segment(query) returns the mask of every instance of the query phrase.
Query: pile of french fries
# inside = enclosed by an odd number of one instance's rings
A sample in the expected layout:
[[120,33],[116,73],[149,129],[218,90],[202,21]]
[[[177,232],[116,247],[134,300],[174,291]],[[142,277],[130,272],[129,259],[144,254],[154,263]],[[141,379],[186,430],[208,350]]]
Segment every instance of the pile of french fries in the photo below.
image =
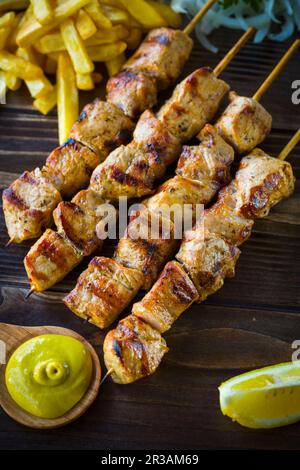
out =
[[[67,139],[72,125],[77,118],[79,110],[79,90],[92,90],[102,79],[102,74],[97,71],[95,63],[104,63],[109,76],[116,74],[125,62],[125,51],[137,49],[146,31],[162,26],[180,27],[181,17],[168,6],[158,1],[144,0],[0,0],[0,95],[4,97],[7,90],[19,90],[23,80],[33,100],[33,106],[43,114],[48,114],[56,105],[58,110],[59,134],[60,144]],[[54,80],[46,75],[54,75]]]

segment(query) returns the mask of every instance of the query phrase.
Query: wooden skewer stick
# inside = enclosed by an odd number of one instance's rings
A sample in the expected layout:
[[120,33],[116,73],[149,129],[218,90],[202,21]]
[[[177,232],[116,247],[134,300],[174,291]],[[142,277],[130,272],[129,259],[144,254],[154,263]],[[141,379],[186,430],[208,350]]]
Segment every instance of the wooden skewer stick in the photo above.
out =
[[300,129],[298,129],[294,135],[282,150],[278,156],[279,159],[284,160],[285,160],[290,153],[294,148],[300,141]]
[[200,10],[185,28],[184,31],[187,35],[190,35],[198,23],[206,13],[218,0],[208,0],[201,10]]
[[25,300],[26,300],[35,292],[35,288],[31,288],[25,296]]
[[259,101],[263,95],[267,90],[278,75],[279,73],[293,55],[296,52],[300,45],[300,39],[297,39],[288,50],[284,55],[270,74],[253,96],[253,99]]
[[100,383],[100,387],[108,377],[113,373],[114,369],[112,368],[110,368],[106,373],[102,379]]
[[214,75],[218,77],[228,65],[235,56],[240,50],[248,41],[256,31],[256,29],[252,27],[250,27],[243,35],[238,41],[224,57],[215,68],[214,71]]
[[9,247],[14,241],[13,237],[12,239],[11,237],[5,245],[5,248]]

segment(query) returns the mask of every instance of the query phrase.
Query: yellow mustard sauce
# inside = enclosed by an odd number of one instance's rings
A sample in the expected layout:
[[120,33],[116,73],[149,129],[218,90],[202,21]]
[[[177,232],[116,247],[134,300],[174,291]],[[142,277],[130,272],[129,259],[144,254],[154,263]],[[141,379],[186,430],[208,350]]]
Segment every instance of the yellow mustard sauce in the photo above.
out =
[[12,355],[7,365],[5,375],[8,392],[16,403],[22,408],[33,415],[43,418],[53,419],[63,415],[79,402],[86,392],[91,380],[93,366],[91,356],[86,347],[78,340],[69,336],[51,334],[47,334],[32,338],[20,345]]

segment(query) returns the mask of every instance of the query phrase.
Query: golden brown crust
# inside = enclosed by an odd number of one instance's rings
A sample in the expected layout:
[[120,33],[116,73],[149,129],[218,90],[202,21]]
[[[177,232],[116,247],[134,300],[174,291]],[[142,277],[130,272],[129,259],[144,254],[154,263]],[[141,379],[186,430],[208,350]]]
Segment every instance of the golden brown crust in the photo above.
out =
[[230,88],[225,82],[215,77],[211,69],[205,68],[199,68],[191,74],[176,87],[171,97],[158,112],[158,117],[166,126],[172,134],[178,138],[181,142],[185,142],[189,140],[201,130],[205,124],[211,121],[218,109],[222,100]]
[[201,227],[200,230],[193,230],[189,235],[182,243],[179,251],[175,258],[182,263],[194,284],[198,292],[198,302],[201,302],[218,290],[223,286],[225,277],[233,277],[235,272],[235,265],[238,259],[240,252],[238,248],[215,233],[209,232],[203,233]]
[[100,211],[100,207],[105,201],[91,190],[83,190],[76,195],[71,202],[61,202],[55,210],[53,214],[54,219],[58,232],[64,235],[83,256],[87,256],[102,246],[103,241],[98,238],[96,231],[96,226],[101,220],[103,215]]
[[97,154],[98,158],[102,161],[107,157],[112,150],[122,144],[126,144],[130,139],[134,126],[132,121],[118,108],[111,103],[95,99],[93,102],[86,105],[80,115],[78,119],[73,126],[70,133],[70,138],[78,141],[90,148]]
[[[159,215],[151,213],[146,209],[136,217],[132,219],[127,228],[124,236],[120,240],[115,251],[114,256],[117,261],[123,265],[136,269],[143,274],[143,289],[148,290],[155,281],[164,265],[173,255],[178,245],[179,241],[174,239],[174,225],[167,220],[166,221]],[[152,233],[151,230],[155,225],[158,229]]]
[[153,77],[140,72],[136,72],[129,70],[122,70],[122,71],[108,80],[106,88],[107,90],[107,100],[112,103],[123,111],[125,115],[135,119],[146,109],[150,109],[157,103],[157,86],[156,79]]
[[198,299],[198,293],[192,281],[179,263],[175,261],[170,261],[165,267],[157,282],[153,286],[152,288],[141,301],[133,305],[132,313],[140,318],[162,333],[168,330],[176,319],[194,302]]
[[50,226],[52,222],[52,213],[54,209],[61,200],[61,196],[49,178],[42,174],[40,170],[37,169],[31,172],[26,171],[16,180],[11,184],[9,188],[3,191],[3,207],[7,229],[10,237],[14,242],[19,243],[27,239],[37,237],[41,234],[42,228]]
[[46,290],[58,282],[82,260],[82,256],[76,251],[68,241],[59,234],[48,228],[37,242],[32,247],[24,259],[24,263],[31,287],[35,289],[38,292]]
[[100,162],[98,156],[91,149],[72,139],[68,139],[63,146],[55,148],[48,157],[42,171],[45,171],[48,176],[51,180],[56,188],[61,194],[64,197],[71,197],[78,191],[88,185],[92,172]]
[[150,31],[145,39],[140,46],[126,63],[122,70],[126,70],[142,72],[155,78],[156,79],[159,90],[166,88],[177,79],[181,72],[184,65],[190,54],[193,44],[191,38],[182,31],[169,28],[158,28]]
[[111,200],[117,200],[121,196],[126,196],[130,198],[140,197],[151,194],[156,180],[161,177],[165,172],[166,166],[173,162],[178,156],[180,151],[180,144],[178,140],[170,134],[163,124],[150,111],[146,111],[141,117],[134,132],[134,139],[128,146],[121,146],[111,153],[105,161],[95,169],[91,178],[91,186],[98,194]]
[[111,376],[116,383],[123,384],[127,384],[154,373],[168,349],[165,341],[161,336],[159,332],[134,315],[130,315],[118,323],[118,326],[107,334],[103,346],[105,364],[108,370],[113,369]]
[[227,107],[219,119],[216,124],[217,129],[224,138],[229,143],[240,153],[248,152],[261,143],[270,132],[272,125],[272,116],[265,110],[261,104],[252,98],[239,96],[235,93],[231,91],[230,96],[231,103]]
[[124,267],[112,259],[101,257],[95,257],[90,263],[88,268],[81,274],[74,289],[64,298],[64,302],[74,313],[101,328],[105,328],[109,326],[120,312],[128,305],[139,289],[142,281],[142,275],[138,271]]

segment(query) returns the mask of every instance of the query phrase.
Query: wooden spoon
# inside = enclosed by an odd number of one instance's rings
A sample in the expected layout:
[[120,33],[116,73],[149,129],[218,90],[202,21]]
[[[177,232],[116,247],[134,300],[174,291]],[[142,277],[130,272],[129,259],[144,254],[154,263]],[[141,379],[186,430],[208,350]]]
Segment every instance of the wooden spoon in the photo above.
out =
[[40,429],[48,429],[61,427],[73,421],[82,415],[93,402],[98,394],[101,377],[101,368],[98,356],[91,344],[78,334],[72,330],[53,326],[29,327],[0,323],[0,340],[4,342],[6,346],[6,363],[14,351],[18,347],[24,342],[36,336],[46,334],[58,334],[70,336],[82,342],[90,352],[93,363],[93,373],[90,385],[82,399],[70,410],[62,416],[54,419],[46,419],[34,416],[24,410],[13,400],[8,392],[5,382],[5,365],[0,365],[0,404],[9,416],[18,422],[28,427]]

